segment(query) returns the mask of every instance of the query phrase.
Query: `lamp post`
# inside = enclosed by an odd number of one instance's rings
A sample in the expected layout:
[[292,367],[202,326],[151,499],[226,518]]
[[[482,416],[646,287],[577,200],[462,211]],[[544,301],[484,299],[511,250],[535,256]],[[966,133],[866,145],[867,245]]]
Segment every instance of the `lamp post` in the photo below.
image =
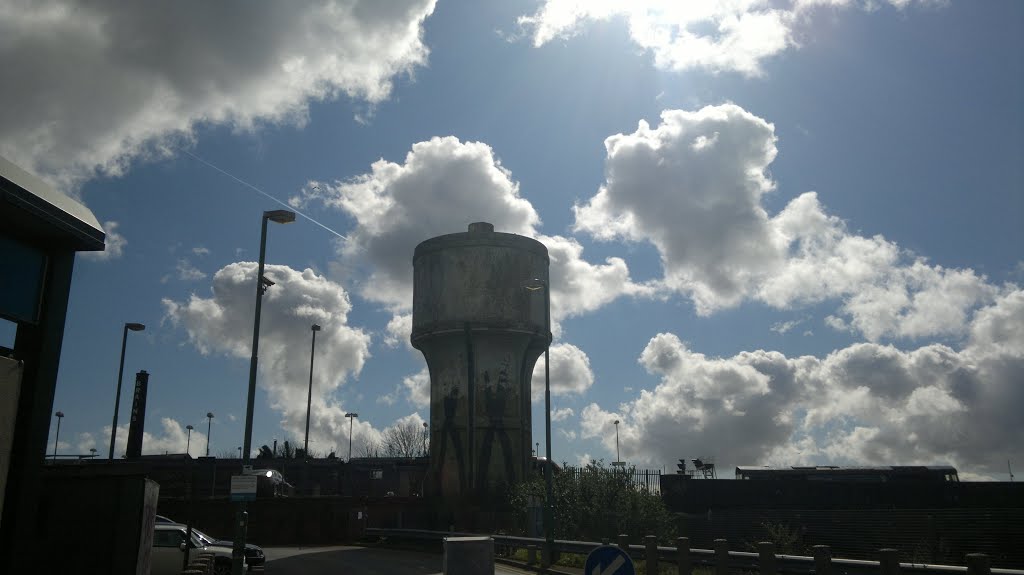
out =
[[613,466],[621,466],[624,464],[621,460],[619,449],[619,428],[620,420],[616,419],[613,423],[615,427],[616,439],[616,460],[613,464]]
[[321,326],[316,323],[311,326],[312,335],[309,384],[307,400],[307,407],[305,433],[304,450],[304,457],[308,459],[309,428],[311,407],[311,397],[313,381],[313,372],[315,352],[315,345],[316,333],[321,330]]
[[208,419],[208,430],[206,446],[206,457],[209,457],[210,441],[211,430],[212,424],[212,419],[214,418],[214,414],[212,412],[208,412],[206,415]]
[[145,325],[140,323],[124,323],[122,345],[115,399],[114,411],[111,429],[111,434],[108,458],[113,460],[116,433],[123,373],[127,336],[128,331],[141,331],[145,329]]
[[189,456],[190,454],[190,439],[191,431],[195,428],[190,424],[186,426],[187,434],[187,441],[186,452]]
[[535,278],[522,283],[523,287],[530,291],[544,290],[545,299],[544,303],[546,339],[545,354],[545,424],[546,458],[544,468],[546,492],[546,503],[544,511],[545,539],[545,568],[551,564],[553,546],[554,542],[554,523],[551,467],[552,463],[551,448],[551,410],[550,387],[550,347],[552,338],[551,334],[550,313],[550,284],[542,278]]
[[352,457],[352,430],[354,418],[358,418],[358,413],[352,412],[345,413],[345,417],[350,419],[349,449],[348,460],[350,461]]
[[[261,220],[261,234],[256,285],[256,300],[249,376],[243,448],[241,455],[243,471],[249,464],[251,451],[252,422],[254,407],[258,358],[258,349],[262,298],[266,289],[275,283],[264,276],[267,221],[283,224],[295,222],[296,213],[286,210],[264,211]],[[242,575],[244,559],[244,543],[247,526],[246,505],[245,501],[239,501],[235,537],[232,556],[232,572],[236,575]]]
[[427,442],[429,431],[429,425],[427,422],[423,422],[424,433],[423,438],[423,452],[424,456],[428,456],[427,449]]
[[90,458],[93,459],[96,457],[97,453],[97,449],[95,448],[91,448],[89,449],[90,453]]
[[62,418],[64,417],[64,413],[62,411],[57,411],[54,415],[58,418],[55,439],[54,453],[53,456],[54,461],[56,461],[58,447],[60,426]]

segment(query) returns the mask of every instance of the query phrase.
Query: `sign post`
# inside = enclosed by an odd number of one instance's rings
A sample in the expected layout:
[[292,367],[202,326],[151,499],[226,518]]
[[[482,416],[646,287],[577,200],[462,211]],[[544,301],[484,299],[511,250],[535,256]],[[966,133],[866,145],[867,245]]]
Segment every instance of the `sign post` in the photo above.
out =
[[129,428],[129,432],[126,451],[126,458],[131,459],[141,457],[143,437],[149,374],[144,370],[137,372]]

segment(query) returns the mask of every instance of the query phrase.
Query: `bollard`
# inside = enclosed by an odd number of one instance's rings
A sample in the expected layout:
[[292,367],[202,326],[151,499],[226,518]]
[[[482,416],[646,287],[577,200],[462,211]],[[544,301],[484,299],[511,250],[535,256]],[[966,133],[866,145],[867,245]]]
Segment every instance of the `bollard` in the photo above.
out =
[[618,546],[625,554],[629,555],[629,534],[618,534]]
[[813,554],[815,566],[815,571],[817,575],[831,575],[831,551],[829,546],[825,545],[815,545],[813,548]]
[[728,575],[729,567],[729,556],[728,541],[725,539],[714,539],[715,565],[715,575]]
[[527,565],[532,565],[536,564],[537,560],[537,545],[529,545],[527,548]]
[[760,575],[777,575],[777,563],[775,553],[775,547],[773,542],[758,542],[759,562],[759,567]]
[[884,548],[879,550],[879,559],[881,575],[898,575],[900,572],[900,566],[897,549]]
[[968,575],[989,575],[991,571],[990,559],[987,554],[977,553],[966,554],[967,571]]
[[692,571],[691,561],[690,557],[689,540],[687,537],[678,537],[676,541],[677,545],[677,571],[679,575],[690,575]]
[[657,544],[657,539],[654,535],[645,536],[645,552],[646,572],[650,574],[657,575],[659,572],[659,562]]

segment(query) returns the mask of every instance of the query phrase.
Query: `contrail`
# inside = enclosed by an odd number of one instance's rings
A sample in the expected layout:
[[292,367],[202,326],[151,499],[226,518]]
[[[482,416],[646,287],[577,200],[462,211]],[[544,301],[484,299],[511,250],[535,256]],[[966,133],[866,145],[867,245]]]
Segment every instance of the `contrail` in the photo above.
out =
[[273,196],[254,185],[232,174],[186,150],[182,149],[183,153],[191,157],[197,161],[207,166],[245,186],[255,191],[276,203],[294,212],[318,226],[344,240],[349,240],[346,236],[334,230]]

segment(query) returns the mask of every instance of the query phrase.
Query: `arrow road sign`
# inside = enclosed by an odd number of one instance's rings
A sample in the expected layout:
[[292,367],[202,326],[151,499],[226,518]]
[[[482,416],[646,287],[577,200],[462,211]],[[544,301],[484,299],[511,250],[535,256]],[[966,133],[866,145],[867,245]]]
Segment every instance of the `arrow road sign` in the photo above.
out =
[[635,567],[628,555],[618,547],[608,545],[595,548],[587,557],[584,568],[584,575],[635,575]]

